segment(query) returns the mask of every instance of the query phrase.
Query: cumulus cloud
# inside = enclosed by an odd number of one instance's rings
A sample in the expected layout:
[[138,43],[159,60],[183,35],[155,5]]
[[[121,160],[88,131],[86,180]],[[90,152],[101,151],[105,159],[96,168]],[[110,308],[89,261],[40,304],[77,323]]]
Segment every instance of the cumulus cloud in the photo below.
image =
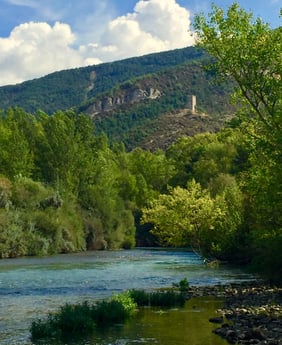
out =
[[71,44],[75,41],[75,37],[68,24],[55,23],[53,27],[46,23],[38,23],[30,22],[15,27],[8,38],[0,38],[0,67],[1,73],[0,82],[2,85],[15,83],[32,78],[37,77],[59,70],[73,67],[83,65],[83,60],[78,51],[71,48]]
[[[45,75],[51,72],[74,67],[90,65],[119,59],[188,46],[194,43],[193,37],[189,35],[190,19],[189,11],[177,4],[175,0],[139,0],[136,4],[133,12],[109,21],[99,40],[79,45],[84,40],[77,31],[76,35],[68,24],[57,22],[53,25],[42,22],[31,22],[20,25],[14,28],[8,37],[0,39],[0,85],[12,84]],[[18,3],[31,5],[33,0],[9,0]]]
[[114,57],[123,58],[133,56],[142,55],[148,53],[180,48],[194,44],[194,38],[188,33],[190,26],[190,14],[188,10],[182,7],[173,0],[139,0],[134,8],[134,12],[117,18],[110,22],[101,39],[101,45],[97,47],[97,53],[101,59],[105,59],[109,60],[113,58],[111,51],[105,51],[105,47],[109,46],[116,52]]

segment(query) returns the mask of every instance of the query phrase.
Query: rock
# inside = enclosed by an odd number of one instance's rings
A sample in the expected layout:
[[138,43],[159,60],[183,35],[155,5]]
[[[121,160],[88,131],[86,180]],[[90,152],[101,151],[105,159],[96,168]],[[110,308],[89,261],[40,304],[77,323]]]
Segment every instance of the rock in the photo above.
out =
[[[221,326],[212,332],[225,339],[230,343],[234,343],[250,345],[252,344],[265,345],[282,345],[282,287],[270,287],[260,282],[245,282],[247,283],[233,284],[223,286],[199,287],[195,288],[191,287],[189,291],[192,296],[200,296],[215,295],[219,297],[225,297],[225,307],[217,311],[225,317],[209,318],[210,322],[221,324]],[[223,323],[225,318],[229,322]]]
[[231,344],[235,344],[237,341],[237,335],[235,331],[231,329],[226,332],[226,337],[227,341],[231,343]]
[[266,337],[262,330],[258,328],[252,328],[254,329],[250,329],[242,334],[244,335],[243,339],[246,340],[254,340],[252,339],[261,340],[265,340],[266,338]]
[[141,89],[139,88],[129,88],[121,91],[114,96],[108,96],[101,99],[97,100],[88,106],[85,112],[92,117],[96,116],[98,114],[110,111],[117,108],[122,105],[129,104],[137,103],[147,99],[156,99],[162,96],[160,90],[152,88]]
[[220,317],[213,317],[209,319],[209,322],[213,323],[222,324],[224,320],[222,316]]

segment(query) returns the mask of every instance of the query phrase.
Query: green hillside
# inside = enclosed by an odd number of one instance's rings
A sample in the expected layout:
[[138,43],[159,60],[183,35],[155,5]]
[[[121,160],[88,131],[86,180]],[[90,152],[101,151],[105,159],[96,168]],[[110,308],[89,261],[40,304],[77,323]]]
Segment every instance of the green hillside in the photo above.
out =
[[[0,109],[4,110],[16,106],[32,114],[36,114],[40,110],[50,115],[59,110],[73,109],[78,113],[84,113],[94,120],[96,134],[104,133],[109,139],[110,143],[121,142],[125,144],[126,149],[130,150],[138,146],[152,150],[159,148],[164,149],[180,137],[184,135],[192,135],[202,132],[215,132],[222,128],[227,117],[234,113],[234,108],[230,105],[229,98],[232,89],[231,84],[219,85],[215,84],[213,74],[204,70],[203,65],[210,62],[210,58],[202,50],[192,47],[138,57],[115,62],[56,72],[41,78],[25,82],[17,85],[0,87]],[[190,103],[192,94],[197,97],[197,113],[192,116]],[[141,93],[155,92],[158,96],[138,99]],[[101,109],[94,111],[97,103]]]
[[111,89],[118,83],[150,73],[154,73],[170,67],[176,66],[191,60],[197,60],[203,57],[204,53],[200,50],[192,47],[181,49],[161,53],[157,53],[135,58],[131,58],[120,61],[62,71],[53,73],[44,77],[24,82],[20,84],[0,87],[0,109],[6,109],[12,106],[19,106],[29,112],[35,112],[40,109],[49,114],[59,109],[64,110],[77,105],[94,96]]
[[[221,128],[228,117],[235,112],[229,101],[229,97],[232,89],[231,83],[219,86],[215,84],[212,75],[204,71],[203,66],[204,60],[197,61],[193,60],[176,66],[164,69],[158,72],[132,79],[118,85],[111,90],[88,100],[78,108],[78,112],[86,113],[94,119],[96,131],[105,133],[112,143],[122,141],[129,150],[137,146],[152,149],[165,148],[182,135],[191,135],[205,131],[214,132]],[[158,93],[159,97],[133,101],[127,100],[122,104],[114,105],[109,109],[93,112],[93,105],[109,102],[117,102],[137,92],[141,93],[147,90],[153,90]],[[191,113],[191,96],[196,95],[197,105],[196,115]]]

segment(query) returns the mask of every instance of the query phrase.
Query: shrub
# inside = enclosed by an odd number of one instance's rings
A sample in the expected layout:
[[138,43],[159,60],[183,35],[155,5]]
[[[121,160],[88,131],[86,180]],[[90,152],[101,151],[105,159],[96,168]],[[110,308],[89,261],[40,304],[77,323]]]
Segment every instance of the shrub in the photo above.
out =
[[173,291],[160,291],[158,292],[154,292],[150,294],[150,302],[151,306],[171,307],[176,306],[183,306],[185,302],[185,298],[183,294],[177,293]]
[[94,307],[87,302],[82,303],[84,304],[79,304],[75,305],[67,304],[61,307],[58,314],[54,316],[54,323],[63,336],[66,336],[72,334],[86,334],[93,331],[95,324],[93,318],[93,311]]
[[95,329],[99,329],[119,323],[123,323],[128,318],[134,314],[137,306],[165,306],[163,307],[181,306],[186,302],[183,294],[173,291],[160,291],[148,293],[142,290],[132,290],[121,294],[115,295],[108,301],[105,300],[99,301],[95,304],[90,304],[88,301],[81,304],[65,304],[55,313],[49,313],[46,320],[39,319],[32,322],[30,329],[32,341],[48,339],[59,338],[65,339],[75,338],[91,334]]
[[188,292],[189,287],[189,283],[187,279],[188,278],[181,279],[179,283],[174,283],[173,286],[177,288],[178,288],[181,293],[185,293]]
[[11,192],[12,185],[9,179],[5,177],[0,175],[0,208],[4,208],[8,209],[11,204],[11,200],[12,190]]
[[50,318],[47,319],[49,320],[44,320],[40,319],[33,321],[31,325],[30,330],[32,336],[32,340],[36,340],[40,339],[49,338],[53,335],[55,331],[52,326],[52,322]]
[[129,291],[123,292],[125,293],[115,295],[112,297],[112,301],[115,301],[120,302],[126,312],[127,316],[130,316],[134,314],[136,310],[137,306],[137,304],[132,297]]
[[136,290],[134,289],[129,291],[130,295],[135,302],[138,306],[149,306],[150,302],[149,293],[148,293],[143,290]]
[[149,293],[146,292],[142,290],[130,290],[130,294],[131,296],[137,304],[139,306],[151,306],[166,307],[183,306],[185,302],[185,296],[181,293],[180,293],[173,291],[157,291]]
[[112,300],[106,301],[100,301],[95,304],[90,304],[88,301],[81,304],[65,304],[59,309],[57,313],[49,313],[46,320],[38,319],[40,320],[33,321],[30,329],[32,340],[36,340],[49,338],[64,338],[84,336],[93,332],[95,328],[107,327],[117,323],[122,323],[132,314],[136,308],[136,305],[128,292],[123,294],[113,296]]
[[113,300],[109,301],[104,301],[98,302],[94,310],[93,315],[94,318],[97,326],[100,327],[106,327],[116,323],[124,322],[126,319],[128,315],[122,304],[120,302]]
[[53,314],[49,313],[47,320],[40,319],[32,322],[30,330],[33,340],[40,339],[56,337],[66,337],[80,335],[84,335],[90,333],[94,330],[95,324],[93,318],[93,309],[94,307],[87,302],[83,302],[85,303],[74,305],[66,304],[61,307],[57,313]]

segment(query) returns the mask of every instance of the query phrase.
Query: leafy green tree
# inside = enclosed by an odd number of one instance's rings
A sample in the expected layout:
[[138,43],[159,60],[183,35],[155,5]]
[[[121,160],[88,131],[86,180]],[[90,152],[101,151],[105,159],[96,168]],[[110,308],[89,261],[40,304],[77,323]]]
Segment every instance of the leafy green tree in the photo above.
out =
[[87,226],[88,247],[93,249],[119,248],[124,246],[131,247],[135,245],[134,235],[135,237],[134,217],[128,204],[128,200],[122,198],[122,183],[123,177],[121,177],[124,173],[120,168],[116,158],[116,155],[109,147],[105,146],[96,153],[95,166],[91,173],[93,176],[92,180],[88,185],[80,199],[82,207],[89,212],[85,214]]
[[206,146],[216,140],[215,134],[206,133],[202,133],[194,136],[195,137],[182,137],[178,140],[166,150],[166,155],[168,159],[172,161],[175,167],[175,172],[169,182],[173,186],[178,186],[186,187],[188,181],[194,178],[197,180],[197,176],[195,176],[194,169],[195,163],[199,161],[205,151]]
[[75,124],[72,116],[62,112],[57,112],[43,122],[44,135],[46,139],[44,143],[41,163],[42,165],[41,170],[46,181],[57,185],[57,188],[66,188],[69,190],[73,190],[77,183],[77,176],[75,172],[77,156],[78,154],[78,146],[75,140]]
[[243,154],[247,155],[244,148],[242,134],[238,135],[238,131],[234,129],[227,129],[215,134],[206,133],[196,135],[193,137],[185,137],[181,138],[166,151],[166,156],[174,162],[176,173],[170,181],[170,184],[184,186],[187,182],[193,178],[204,187],[208,187],[211,180],[215,178],[220,174],[229,174],[241,172],[244,168]]
[[211,254],[212,245],[216,240],[217,235],[216,230],[219,225],[223,222],[226,213],[221,204],[216,199],[212,198],[207,190],[202,189],[200,185],[192,180],[188,185],[186,189],[179,187],[172,188],[169,194],[161,194],[158,199],[154,200],[149,207],[143,209],[143,222],[154,224],[152,232],[157,236],[162,244],[173,246],[181,246],[186,245],[190,246],[196,251],[203,255]]
[[245,227],[250,229],[251,238],[249,248],[256,261],[262,262],[259,269],[277,276],[270,267],[281,267],[282,263],[279,255],[272,256],[271,260],[266,260],[265,253],[279,252],[278,248],[281,243],[282,221],[281,215],[282,203],[282,183],[281,179],[282,161],[281,157],[282,145],[282,82],[282,27],[272,29],[259,18],[254,20],[253,15],[242,10],[236,2],[228,9],[227,13],[214,5],[208,20],[202,15],[196,16],[195,27],[199,46],[203,47],[216,59],[210,67],[222,78],[232,78],[237,86],[235,100],[242,106],[239,114],[242,118],[241,127],[248,135],[249,155],[249,169],[241,178],[241,183],[245,196],[246,213],[245,222]]
[[31,175],[34,163],[32,152],[30,148],[23,129],[20,125],[20,116],[23,114],[18,114],[18,112],[11,109],[11,110],[6,113],[5,116],[0,119],[0,173],[1,173],[12,179],[17,175],[29,176]]
[[209,67],[213,70],[220,76],[224,78],[232,78],[235,82],[237,86],[237,100],[245,106],[243,110],[248,117],[257,119],[260,125],[257,130],[266,134],[269,141],[272,142],[276,132],[281,132],[281,102],[282,87],[281,83],[282,61],[282,28],[272,29],[259,18],[254,21],[252,13],[248,13],[239,7],[238,3],[234,3],[226,13],[215,5],[212,8],[212,12],[209,16],[209,20],[202,15],[196,16],[194,25],[196,30],[198,45],[207,50],[215,59],[214,63]]
[[161,192],[167,191],[166,190],[169,179],[173,176],[174,172],[174,167],[172,163],[165,155],[161,150],[152,153],[141,148],[137,148],[128,154],[128,167],[130,172],[135,178],[135,199],[137,207],[140,208],[144,206],[151,200],[157,196]]
[[216,199],[219,206],[225,214],[225,216],[221,223],[217,225],[216,233],[217,231],[216,241],[213,242],[212,247],[212,254],[221,259],[233,261],[240,261],[247,260],[249,256],[246,251],[248,240],[247,234],[244,230],[243,226],[244,218],[244,196],[234,176],[225,173],[221,173],[209,182],[209,190],[212,197]]

